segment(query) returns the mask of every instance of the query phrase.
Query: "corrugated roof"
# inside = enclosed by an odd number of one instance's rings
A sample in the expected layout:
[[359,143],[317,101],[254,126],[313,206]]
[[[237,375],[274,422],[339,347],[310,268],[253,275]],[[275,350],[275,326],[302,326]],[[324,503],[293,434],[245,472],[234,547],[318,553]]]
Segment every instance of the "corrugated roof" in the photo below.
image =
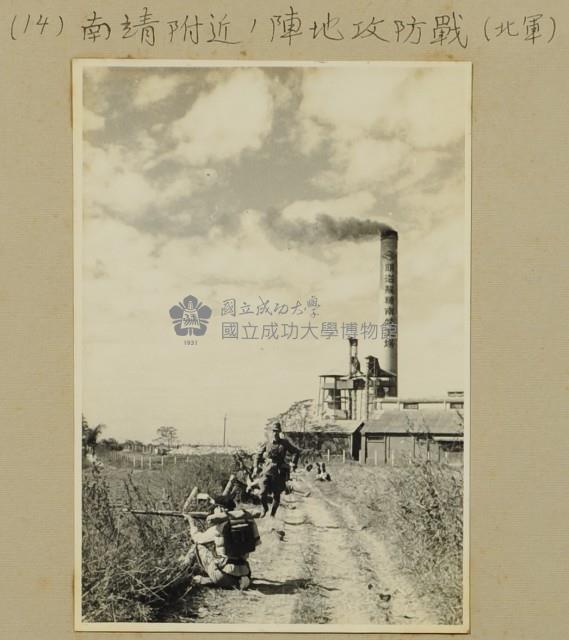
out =
[[361,433],[408,433],[451,434],[462,434],[464,430],[462,415],[458,411],[448,410],[386,410],[381,412],[373,419],[366,421]]
[[437,403],[441,404],[445,402],[464,402],[464,396],[457,396],[453,397],[445,396],[418,396],[412,397],[401,397],[403,398],[394,397],[380,398],[381,402],[392,404],[403,403],[418,403],[422,404],[433,403]]

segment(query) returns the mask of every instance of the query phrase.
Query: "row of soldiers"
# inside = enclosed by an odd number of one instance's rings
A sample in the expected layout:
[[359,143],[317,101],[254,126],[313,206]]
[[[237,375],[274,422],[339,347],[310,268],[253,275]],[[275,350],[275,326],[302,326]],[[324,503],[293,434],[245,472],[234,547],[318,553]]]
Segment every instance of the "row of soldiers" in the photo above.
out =
[[[212,499],[212,513],[206,518],[205,530],[201,530],[193,516],[186,515],[194,545],[182,559],[183,563],[188,564],[195,560],[203,575],[195,576],[193,581],[199,584],[224,588],[247,589],[251,582],[251,570],[248,560],[249,556],[261,542],[254,515],[242,509],[237,509],[234,499],[227,495],[219,495]],[[302,450],[283,435],[281,424],[277,422],[272,426],[270,440],[259,448],[253,459],[253,469],[249,476],[246,490],[259,496],[262,510],[256,517],[265,517],[269,511],[269,505],[271,498],[270,517],[275,517],[280,505],[282,493],[286,491],[291,479],[291,472],[296,471]],[[331,479],[323,464],[318,463],[317,479]]]

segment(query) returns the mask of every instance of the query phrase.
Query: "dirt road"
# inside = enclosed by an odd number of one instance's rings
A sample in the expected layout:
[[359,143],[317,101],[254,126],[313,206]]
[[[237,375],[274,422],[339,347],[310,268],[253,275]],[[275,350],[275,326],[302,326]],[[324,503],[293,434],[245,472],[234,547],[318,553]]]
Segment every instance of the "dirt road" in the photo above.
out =
[[262,624],[305,624],[412,625],[437,624],[437,615],[417,595],[412,586],[394,566],[378,533],[364,528],[347,504],[336,501],[332,483],[319,483],[301,474],[295,484],[303,492],[310,492],[309,497],[297,492],[285,497],[278,519],[259,520],[262,544],[250,559],[254,581],[250,589],[245,592],[204,589],[194,600],[198,615],[196,622],[205,623]]

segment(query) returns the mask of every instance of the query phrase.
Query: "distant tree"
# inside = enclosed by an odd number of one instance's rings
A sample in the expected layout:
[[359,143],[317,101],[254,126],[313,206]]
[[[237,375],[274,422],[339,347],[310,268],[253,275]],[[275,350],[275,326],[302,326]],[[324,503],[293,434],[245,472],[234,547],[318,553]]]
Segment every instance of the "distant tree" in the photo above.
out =
[[89,427],[88,422],[84,414],[82,414],[82,444],[83,454],[86,454],[88,434],[89,432]]
[[100,441],[100,445],[108,449],[115,451],[120,450],[123,448],[121,444],[114,438],[107,438]]
[[179,441],[178,435],[176,427],[170,426],[162,426],[157,429],[157,437],[153,440],[157,445],[165,448],[170,449],[177,445]]
[[103,424],[99,424],[94,427],[89,427],[86,417],[83,414],[82,419],[82,447],[85,454],[89,452],[93,454],[95,453],[95,448],[101,433],[107,426]]

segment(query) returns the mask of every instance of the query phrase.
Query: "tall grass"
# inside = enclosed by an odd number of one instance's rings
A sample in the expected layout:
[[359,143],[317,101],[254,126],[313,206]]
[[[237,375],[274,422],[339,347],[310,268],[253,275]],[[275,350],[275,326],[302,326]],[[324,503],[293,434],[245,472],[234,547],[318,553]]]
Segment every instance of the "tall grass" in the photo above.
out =
[[188,549],[190,542],[187,525],[182,519],[124,513],[121,509],[164,510],[179,510],[194,485],[209,493],[219,493],[230,475],[232,462],[230,456],[214,455],[194,457],[187,464],[174,466],[167,470],[133,472],[114,468],[107,464],[103,468],[93,467],[85,470],[83,478],[82,509],[82,612],[84,621],[99,622],[157,621],[171,615],[172,604],[179,602],[179,614],[192,617],[190,580],[192,568],[182,568],[178,558]]
[[334,487],[324,487],[339,493],[344,502],[349,504],[362,523],[379,536],[386,545],[395,564],[410,577],[419,595],[426,595],[442,624],[459,624],[462,620],[463,564],[463,469],[433,462],[409,460],[400,466],[369,467],[352,464],[335,466],[333,470]]
[[411,461],[408,465],[395,468],[387,476],[387,487],[381,496],[380,502],[388,528],[394,533],[399,564],[417,579],[417,584],[426,592],[437,609],[442,623],[454,624],[462,622],[463,563],[463,479],[461,470],[433,463]]

